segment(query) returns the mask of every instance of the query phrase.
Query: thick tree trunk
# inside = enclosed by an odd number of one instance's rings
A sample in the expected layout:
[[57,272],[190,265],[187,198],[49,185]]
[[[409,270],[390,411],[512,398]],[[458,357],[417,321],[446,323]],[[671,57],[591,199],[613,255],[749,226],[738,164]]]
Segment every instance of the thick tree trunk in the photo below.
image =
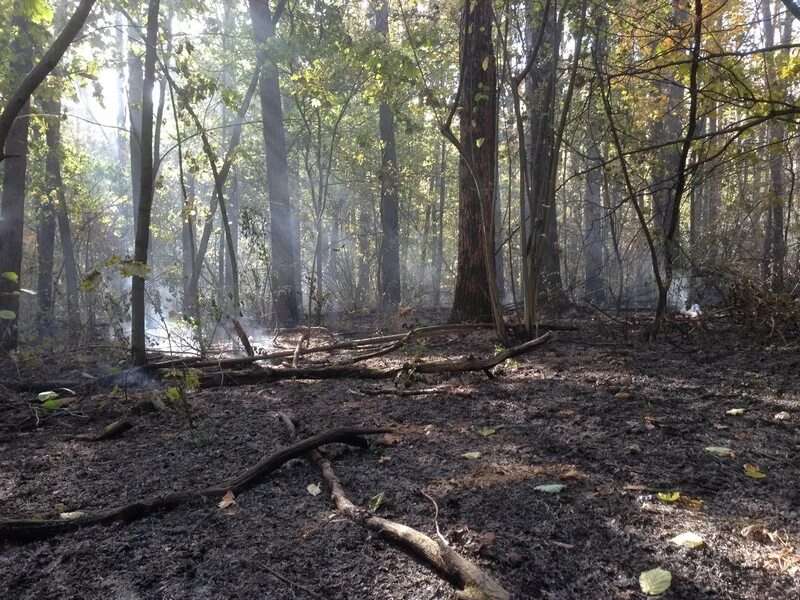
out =
[[493,25],[493,9],[490,0],[467,1],[463,10],[462,81],[460,124],[460,144],[463,152],[459,164],[459,214],[458,259],[453,307],[450,318],[452,322],[469,321],[489,321],[494,317],[489,282],[494,279],[494,269],[493,258],[494,242],[493,209],[494,200],[496,136],[496,67],[492,37]]
[[[390,107],[383,101],[379,106],[379,129],[381,144],[380,201],[381,235],[379,254],[379,276],[378,305],[380,313],[385,316],[397,311],[401,297],[399,238],[399,185],[397,165],[394,118]],[[389,0],[378,0],[375,4],[375,31],[388,45]]]
[[[140,196],[136,223],[134,260],[143,268],[147,267],[150,236],[150,223],[154,192],[153,151],[153,91],[155,78],[156,52],[159,23],[159,0],[150,0],[148,12],[142,101],[141,142],[141,173]],[[147,363],[145,331],[145,282],[144,273],[132,276],[131,310],[132,314],[131,331],[131,351],[133,364],[142,365]]]
[[[271,264],[273,305],[277,325],[281,327],[294,327],[299,321],[299,306],[300,292],[295,283],[298,279],[295,272],[299,267],[295,259],[294,238],[298,233],[292,228],[295,224],[289,191],[287,157],[278,67],[271,55],[264,63],[259,84],[267,174],[267,185],[270,208]],[[266,43],[275,36],[275,24],[268,3],[257,0],[250,0],[249,5],[254,37],[262,52]]]
[[[2,195],[0,202],[0,348],[11,351],[17,347],[19,326],[19,293],[21,277],[24,212],[28,150],[28,132],[30,119],[28,95],[24,103],[16,112],[6,136],[0,137],[0,155],[5,156],[4,165]],[[32,63],[32,48],[28,30],[28,21],[20,17],[15,17],[14,22],[19,32],[11,44],[12,56],[11,70],[15,77],[21,79],[28,71]],[[15,9],[20,10],[16,2]]]

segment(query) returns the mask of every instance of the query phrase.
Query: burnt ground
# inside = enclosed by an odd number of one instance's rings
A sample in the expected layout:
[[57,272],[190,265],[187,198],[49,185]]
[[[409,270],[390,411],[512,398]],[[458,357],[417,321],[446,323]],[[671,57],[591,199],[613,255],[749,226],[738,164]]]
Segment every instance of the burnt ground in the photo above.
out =
[[[519,598],[584,599],[641,598],[638,573],[658,566],[673,572],[673,582],[663,599],[787,599],[800,597],[800,407],[798,342],[754,334],[729,323],[708,324],[705,330],[674,325],[658,344],[647,345],[635,331],[583,322],[579,332],[561,332],[558,341],[495,369],[494,380],[481,373],[429,377],[411,387],[449,386],[448,391],[417,396],[373,395],[364,392],[393,387],[392,382],[336,381],[292,381],[269,385],[198,390],[189,395],[194,430],[180,409],[132,414],[143,399],[164,396],[164,389],[107,393],[84,398],[50,416],[35,430],[9,433],[0,446],[0,517],[56,517],[61,512],[98,510],[141,498],[227,479],[288,442],[277,412],[291,413],[299,422],[301,436],[344,425],[390,425],[397,431],[369,450],[328,447],[334,468],[354,503],[384,494],[377,513],[435,536],[433,497],[439,506],[438,526],[453,547],[476,562]],[[44,541],[0,544],[0,598],[298,598],[397,599],[454,598],[454,590],[430,571],[333,512],[327,492],[312,496],[306,486],[321,483],[320,474],[305,460],[294,460],[224,510],[211,501],[199,501],[133,523],[91,527]],[[406,353],[372,361],[375,366],[422,356],[426,359],[493,353],[493,340],[487,332],[417,343]],[[65,439],[66,434],[97,430],[123,415],[135,419],[135,427],[119,438],[93,444]],[[702,536],[706,546],[690,551],[668,541],[687,530]],[[560,494],[541,493],[534,488],[552,482],[567,486]],[[727,446],[735,456],[720,457],[704,449],[709,446]],[[747,477],[744,464],[756,464],[767,478]],[[678,502],[663,502],[657,493],[681,492]],[[21,397],[0,393],[0,405]],[[783,410],[791,420],[774,419]],[[477,433],[489,426],[492,436]]]

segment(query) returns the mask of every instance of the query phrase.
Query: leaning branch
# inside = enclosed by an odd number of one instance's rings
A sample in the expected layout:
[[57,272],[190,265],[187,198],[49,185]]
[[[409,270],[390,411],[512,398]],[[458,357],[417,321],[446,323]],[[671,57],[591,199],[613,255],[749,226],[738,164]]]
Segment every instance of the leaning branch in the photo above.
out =
[[7,137],[14,121],[28,100],[50,72],[56,67],[66,51],[83,26],[96,0],[82,0],[60,34],[52,43],[42,58],[23,80],[9,99],[0,117],[0,162],[9,157],[4,150]]

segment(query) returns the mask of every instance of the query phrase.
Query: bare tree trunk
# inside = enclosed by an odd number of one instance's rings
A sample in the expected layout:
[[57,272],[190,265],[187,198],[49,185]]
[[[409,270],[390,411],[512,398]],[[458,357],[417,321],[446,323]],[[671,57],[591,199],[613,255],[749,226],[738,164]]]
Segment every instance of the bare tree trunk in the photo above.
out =
[[[295,260],[294,239],[297,235],[289,193],[287,157],[278,67],[271,55],[264,63],[260,80],[260,93],[267,172],[267,184],[270,207],[270,219],[273,305],[277,324],[283,327],[294,327],[299,321],[299,307],[300,291],[295,284],[298,278],[294,272],[300,268]],[[280,14],[272,15],[268,3],[257,0],[250,0],[249,5],[254,37],[262,53],[266,43],[275,36],[275,27]]]
[[[134,230],[139,217],[139,206],[141,194],[142,170],[142,130],[143,90],[144,90],[142,57],[136,46],[129,45],[127,60],[128,72],[128,103],[129,125],[129,145],[131,188],[131,197],[133,210]],[[134,40],[142,39],[138,28],[134,23],[128,23],[128,30],[129,44]],[[128,8],[130,14],[135,14],[139,5],[139,0],[130,0]]]
[[146,46],[142,95],[141,148],[141,168],[140,197],[136,222],[134,259],[142,271],[132,277],[131,300],[131,351],[133,363],[137,365],[146,364],[145,283],[144,271],[147,267],[150,236],[150,223],[154,192],[153,127],[153,92],[155,76],[157,38],[159,26],[159,0],[150,0],[147,19]]
[[[21,277],[25,195],[28,152],[28,137],[30,104],[27,97],[7,131],[0,140],[0,155],[5,156],[2,192],[0,203],[0,348],[10,351],[17,347],[19,326],[19,294]],[[32,65],[32,43],[29,37],[29,21],[16,15],[12,21],[19,30],[11,45],[12,54],[11,71],[15,78],[23,78]],[[19,2],[15,2],[15,12],[20,13]]]
[[[381,188],[380,199],[381,237],[379,256],[379,279],[378,304],[380,312],[384,317],[397,311],[401,297],[399,244],[399,190],[394,123],[394,117],[388,104],[381,102],[379,106],[379,125],[382,150],[380,180]],[[375,4],[375,32],[383,38],[383,42],[388,44],[389,4],[388,0],[378,0]]]
[[584,259],[585,291],[587,300],[592,303],[601,305],[605,304],[605,283],[602,272],[604,263],[604,243],[605,239],[603,221],[602,178],[602,171],[600,165],[601,159],[599,151],[594,141],[587,152],[587,161],[591,170],[586,174],[586,187],[583,216],[583,223],[585,240]]
[[436,242],[434,248],[432,289],[433,287],[433,306],[438,309],[441,305],[441,286],[443,262],[444,213],[446,194],[446,181],[445,177],[446,167],[446,144],[442,139],[440,150],[440,157],[437,176],[438,190],[437,225],[437,233]]
[[450,320],[454,322],[491,320],[495,317],[490,285],[494,287],[494,200],[496,136],[496,67],[492,37],[493,25],[493,10],[490,0],[479,0],[475,2],[467,1],[463,10],[462,81],[460,128],[460,147],[463,154],[459,163],[459,214],[458,259],[454,299]]

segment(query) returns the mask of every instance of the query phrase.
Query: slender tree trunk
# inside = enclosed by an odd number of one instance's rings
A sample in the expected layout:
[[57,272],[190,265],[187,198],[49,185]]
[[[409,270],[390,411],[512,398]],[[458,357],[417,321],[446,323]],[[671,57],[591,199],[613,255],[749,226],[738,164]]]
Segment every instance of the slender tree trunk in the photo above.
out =
[[[141,169],[140,196],[136,221],[134,259],[142,269],[147,268],[150,236],[150,224],[154,192],[153,153],[153,91],[155,78],[156,50],[159,25],[159,0],[150,0],[148,11],[142,100],[141,143]],[[147,363],[145,329],[145,272],[132,276],[131,309],[132,316],[131,329],[131,353],[134,364],[142,365]]]
[[463,9],[462,80],[460,127],[460,147],[463,152],[459,164],[459,215],[458,258],[454,299],[450,318],[452,322],[475,321],[490,321],[495,317],[490,285],[494,285],[494,200],[496,136],[496,65],[492,38],[493,24],[493,8],[490,0],[468,1]]
[[[300,291],[294,283],[299,279],[294,272],[300,268],[295,260],[294,238],[298,234],[293,228],[295,222],[289,193],[287,156],[278,66],[271,55],[265,62],[262,70],[259,87],[267,172],[267,184],[270,207],[270,220],[273,304],[277,325],[284,327],[294,327],[299,321],[299,307]],[[257,0],[249,0],[249,4],[254,37],[262,53],[266,43],[275,36],[275,24],[268,3]]]
[[[26,100],[8,131],[4,148],[0,146],[0,154],[5,155],[4,164],[2,195],[0,202],[0,348],[10,351],[17,347],[19,327],[19,292],[21,279],[24,212],[28,150],[28,136],[30,103]],[[12,57],[11,72],[16,79],[22,79],[32,66],[32,43],[29,37],[29,21],[16,15],[13,20],[19,32],[11,44]],[[15,12],[21,12],[19,2],[15,2]]]
[[53,299],[53,281],[57,196],[58,192],[57,183],[60,174],[56,173],[58,166],[58,154],[60,150],[57,135],[54,131],[54,127],[60,127],[60,101],[48,100],[41,104],[46,120],[46,135],[47,153],[45,163],[45,193],[40,195],[37,230],[37,261],[38,265],[37,292],[38,311],[37,318],[37,328],[39,336],[44,337],[52,335]]
[[[128,104],[129,126],[129,145],[131,188],[131,196],[133,211],[134,230],[139,217],[139,206],[141,194],[142,170],[142,129],[143,93],[144,89],[142,57],[138,45],[130,43],[134,40],[141,40],[139,28],[129,23],[128,27],[129,45],[127,60],[128,72]],[[136,14],[139,4],[139,0],[130,0],[128,10],[131,15]]]
[[602,272],[604,263],[604,246],[602,184],[602,171],[600,166],[601,158],[596,144],[592,143],[587,153],[588,166],[593,169],[586,174],[586,187],[583,216],[583,226],[585,239],[584,250],[584,261],[585,291],[587,300],[592,303],[601,305],[605,303],[605,283]]
[[433,291],[433,296],[432,303],[435,308],[441,307],[441,288],[443,260],[444,219],[446,192],[446,181],[445,177],[446,169],[446,143],[442,139],[440,150],[440,157],[437,176],[438,192],[437,221],[437,229],[436,240],[434,248],[432,285]]
[[[379,279],[378,301],[379,311],[384,317],[397,311],[401,297],[399,237],[399,185],[397,165],[394,117],[388,104],[381,102],[379,106],[379,129],[381,144],[380,200],[381,236],[379,255]],[[388,44],[389,4],[388,0],[378,0],[375,4],[375,32],[383,38],[383,42]]]

